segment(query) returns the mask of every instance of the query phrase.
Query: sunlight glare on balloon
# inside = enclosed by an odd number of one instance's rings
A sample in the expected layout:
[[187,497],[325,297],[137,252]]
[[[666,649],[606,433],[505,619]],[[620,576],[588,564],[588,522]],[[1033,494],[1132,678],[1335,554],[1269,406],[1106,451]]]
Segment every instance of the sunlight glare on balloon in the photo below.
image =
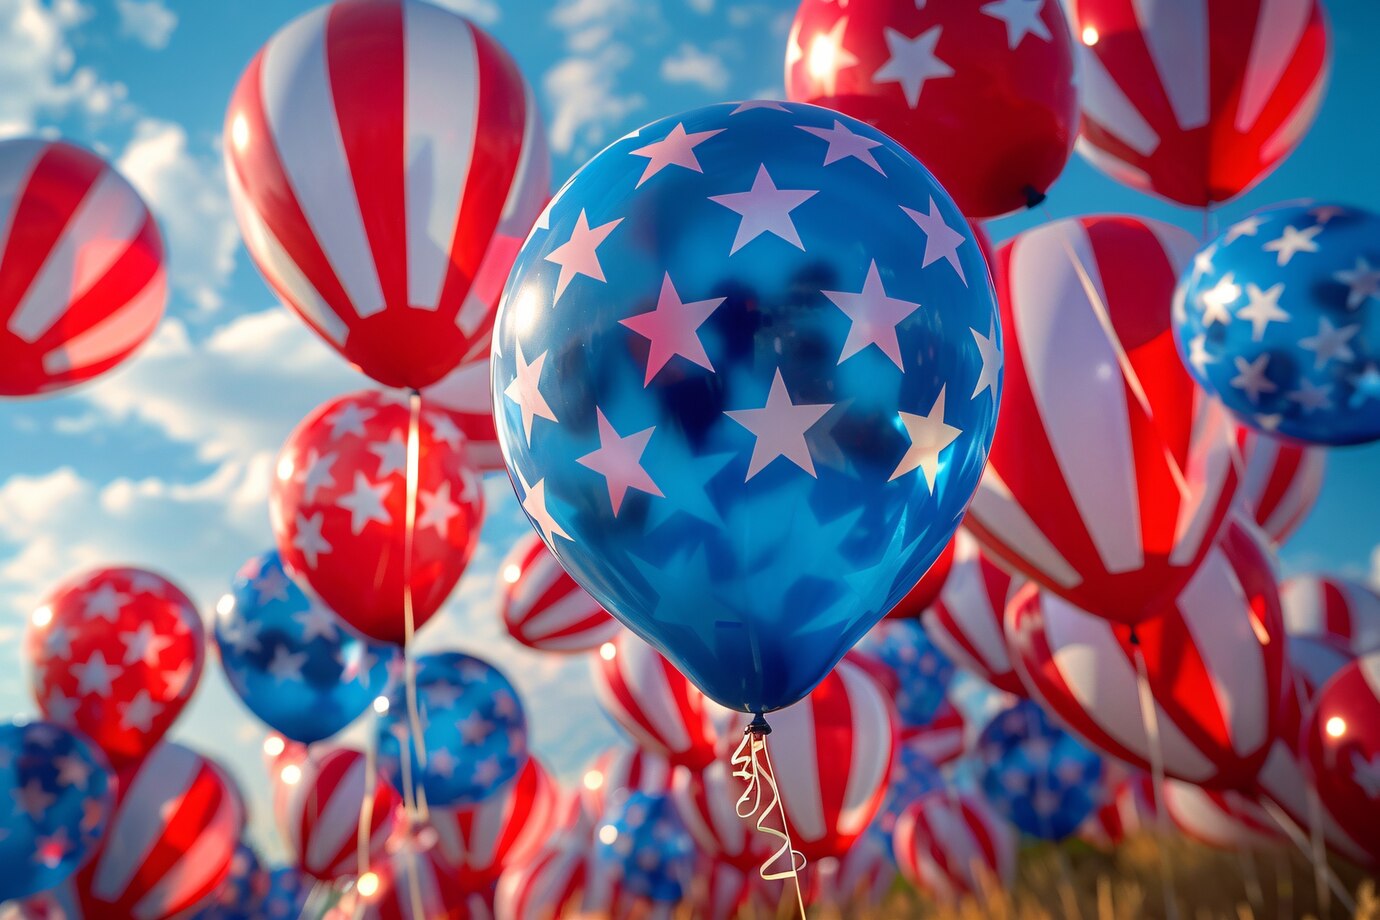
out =
[[280,756],[285,751],[285,741],[281,736],[275,735],[270,735],[265,740],[263,744],[263,749],[266,754],[272,757]]
[[32,614],[31,620],[35,627],[45,627],[51,622],[53,614],[50,606],[44,605],[35,609]]
[[1083,44],[1090,47],[1096,45],[1100,39],[1100,35],[1098,31],[1094,26],[1088,25],[1083,28],[1081,37]]
[[377,894],[379,887],[379,878],[377,874],[371,871],[366,871],[359,878],[356,884],[357,890],[362,897],[369,898]]
[[1342,737],[1346,732],[1346,723],[1344,719],[1338,716],[1333,716],[1328,719],[1325,724],[1325,730],[1329,737],[1336,738]]

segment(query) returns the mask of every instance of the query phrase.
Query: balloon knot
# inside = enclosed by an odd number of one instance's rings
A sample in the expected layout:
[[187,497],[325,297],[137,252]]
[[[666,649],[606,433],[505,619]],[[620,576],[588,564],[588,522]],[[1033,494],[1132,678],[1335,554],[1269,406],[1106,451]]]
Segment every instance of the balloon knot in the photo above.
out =
[[768,735],[773,731],[762,713],[758,713],[744,730],[745,735],[763,736]]
[[1026,186],[1023,190],[1026,200],[1026,205],[1028,209],[1032,209],[1043,203],[1046,199],[1046,194],[1036,189],[1032,186]]

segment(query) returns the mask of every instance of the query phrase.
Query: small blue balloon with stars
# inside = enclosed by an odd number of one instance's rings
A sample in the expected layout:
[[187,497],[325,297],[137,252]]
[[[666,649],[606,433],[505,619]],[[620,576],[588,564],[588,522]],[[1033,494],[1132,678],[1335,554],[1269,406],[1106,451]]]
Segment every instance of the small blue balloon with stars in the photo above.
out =
[[1053,723],[1037,703],[1023,699],[995,715],[980,735],[976,750],[981,790],[997,812],[1025,833],[1046,840],[1060,840],[1074,832],[1099,804],[1103,764],[1101,758],[1071,735]]
[[945,788],[945,781],[938,767],[927,757],[913,747],[903,745],[897,749],[888,781],[886,793],[881,806],[869,829],[885,843],[889,854],[895,826],[901,815],[910,805],[927,793]]
[[492,390],[500,445],[524,511],[566,570],[604,606],[722,705],[743,712],[768,713],[802,699],[858,639],[912,587],[948,543],[980,478],[993,434],[1001,388],[1001,348],[994,291],[973,231],[934,176],[889,137],[854,119],[810,105],[755,100],[709,106],[657,121],[617,141],[588,162],[554,197],[517,257],[496,319]]
[[232,689],[259,719],[288,738],[305,744],[323,740],[344,729],[388,690],[390,675],[402,662],[398,647],[363,637],[307,593],[287,573],[277,552],[272,551],[248,560],[234,578],[230,591],[216,606],[215,635],[222,665]]
[[944,702],[955,672],[954,664],[932,641],[919,621],[911,619],[887,619],[875,625],[859,643],[857,650],[878,660],[896,676],[892,697],[904,729],[918,729],[929,725]]
[[303,917],[314,884],[293,866],[280,866],[270,870],[268,888],[261,903],[260,911],[256,916],[265,920],[298,920]]
[[0,901],[26,897],[59,885],[81,866],[101,842],[113,803],[112,773],[102,753],[82,735],[52,723],[37,721],[0,724],[0,866]]
[[1176,340],[1186,365],[1200,385],[1223,402],[1240,421],[1265,433],[1317,445],[1351,445],[1380,440],[1380,216],[1357,208],[1331,204],[1295,204],[1262,210],[1234,223],[1197,253],[1176,290],[1173,315]]
[[696,851],[693,842],[668,796],[634,792],[611,798],[596,833],[596,859],[627,894],[656,902],[679,903],[686,895],[693,879]]
[[[401,682],[390,691],[388,709],[379,720],[377,730],[379,766],[384,777],[398,789],[422,787],[429,805],[452,806],[474,805],[492,796],[518,773],[529,758],[525,714],[518,694],[503,672],[481,659],[457,651],[418,656],[414,664],[417,708],[423,744],[414,744],[405,686]],[[406,775],[403,771],[403,748],[411,754]]]

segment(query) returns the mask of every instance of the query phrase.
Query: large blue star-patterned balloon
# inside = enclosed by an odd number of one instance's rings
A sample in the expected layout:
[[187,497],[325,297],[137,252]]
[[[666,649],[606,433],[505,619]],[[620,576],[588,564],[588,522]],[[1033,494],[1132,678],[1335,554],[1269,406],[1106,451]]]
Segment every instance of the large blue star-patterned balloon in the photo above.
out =
[[1301,204],[1266,209],[1233,224],[1197,253],[1176,290],[1173,315],[1176,337],[1184,361],[1197,381],[1247,424],[1265,432],[1314,444],[1347,445],[1380,440],[1380,216],[1353,207]]
[[980,735],[976,750],[981,788],[986,798],[1001,815],[1025,833],[1044,839],[1059,840],[1074,832],[1099,803],[1103,765],[1100,757],[1051,721],[1037,703],[1023,699],[995,715]]
[[894,686],[888,686],[903,726],[907,728],[921,728],[928,725],[944,702],[955,672],[954,664],[930,639],[919,621],[911,619],[888,619],[876,624],[857,645],[857,650],[878,660],[896,676]]
[[0,724],[0,866],[0,901],[29,896],[60,884],[80,867],[101,841],[113,801],[110,767],[98,749],[83,737],[63,727],[45,722]]
[[669,796],[633,792],[625,796],[612,797],[596,832],[596,858],[626,893],[658,902],[677,903],[684,898],[693,879],[696,852],[693,841],[681,822]]
[[230,592],[216,605],[215,634],[223,666],[231,688],[258,718],[288,738],[305,743],[320,741],[341,731],[387,691],[390,669],[401,659],[398,647],[364,638],[298,586],[286,572],[277,551],[269,552],[248,561],[235,576]]
[[583,587],[719,703],[739,711],[768,712],[800,700],[931,565],[953,533],[980,477],[993,434],[1001,385],[1001,347],[990,275],[968,224],[935,178],[895,142],[861,122],[809,105],[760,101],[704,107],[647,125],[596,155],[558,192],[519,253],[499,310],[493,352],[493,393],[499,440],[523,508],[552,551]]
[[[496,668],[481,659],[457,651],[419,656],[416,660],[416,697],[424,750],[420,752],[412,740],[406,690],[401,682],[390,691],[388,711],[379,719],[377,732],[379,765],[383,776],[398,789],[404,789],[405,779],[423,787],[428,805],[457,806],[477,804],[492,795],[517,774],[528,758],[526,721],[520,698],[508,679]],[[401,757],[404,743],[411,756],[408,775],[404,776]],[[425,753],[424,766],[419,754]]]

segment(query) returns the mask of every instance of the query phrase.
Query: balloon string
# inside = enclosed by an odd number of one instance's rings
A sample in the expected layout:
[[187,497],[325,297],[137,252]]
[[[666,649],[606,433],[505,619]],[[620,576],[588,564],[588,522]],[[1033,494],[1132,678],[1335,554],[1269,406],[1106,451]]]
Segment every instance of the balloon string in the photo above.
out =
[[[407,442],[406,497],[403,566],[404,657],[405,691],[412,744],[420,768],[424,768],[427,761],[427,753],[422,729],[417,696],[414,645],[415,622],[412,584],[414,540],[419,472],[419,430],[422,398],[419,391],[413,388],[409,395],[409,422]],[[419,822],[427,819],[425,795],[418,789],[413,797],[410,816]]]
[[[1281,828],[1305,857],[1312,859],[1314,855],[1308,839],[1302,830],[1284,810],[1268,797],[1261,797],[1261,804],[1270,816]],[[1349,916],[1356,914],[1356,903],[1327,863],[1325,854],[1321,862],[1314,861],[1314,870],[1325,877],[1325,885],[1343,906]],[[1320,905],[1328,898],[1324,896],[1319,898]],[[1319,915],[1324,916],[1328,915],[1320,908]]]
[[[373,815],[376,802],[377,746],[377,724],[379,720],[378,713],[371,707],[371,713],[365,746],[365,786],[357,832],[357,879],[369,871],[370,841]],[[356,895],[354,915],[355,920],[361,920],[364,908],[363,899]]]
[[[1326,917],[1330,912],[1330,894],[1328,882],[1329,868],[1327,863],[1325,833],[1321,801],[1311,777],[1305,776],[1305,790],[1308,812],[1309,833],[1311,846],[1303,852],[1312,864],[1316,899],[1320,916]],[[1293,689],[1300,712],[1306,712],[1308,708],[1307,692],[1297,671],[1293,675]]]
[[[733,776],[746,781],[746,787],[736,802],[735,809],[740,819],[756,818],[755,825],[756,830],[781,842],[779,847],[763,862],[759,869],[760,878],[769,881],[790,878],[793,883],[801,918],[806,916],[799,876],[806,863],[804,855],[793,848],[783,804],[771,764],[765,738],[766,732],[758,730],[758,721],[754,720],[754,724],[747,729],[732,756]],[[789,857],[789,869],[769,871],[771,866],[783,857]],[[774,809],[780,815],[782,826],[780,830],[767,824]],[[763,786],[768,789],[772,800],[763,808]],[[764,719],[760,725],[767,730]]]
[[417,865],[417,852],[409,846],[404,848],[401,854],[405,862],[409,893],[409,907],[412,920],[432,920],[425,915],[420,886],[419,871]]
[[1166,920],[1175,920],[1179,917],[1178,906],[1175,897],[1176,889],[1172,864],[1163,842],[1170,836],[1169,818],[1164,800],[1163,789],[1165,773],[1157,710],[1148,678],[1148,671],[1142,647],[1133,630],[1132,642],[1137,674],[1137,686],[1143,727],[1146,734],[1149,751],[1152,781],[1152,799],[1156,813],[1156,824],[1161,843],[1158,847]]

